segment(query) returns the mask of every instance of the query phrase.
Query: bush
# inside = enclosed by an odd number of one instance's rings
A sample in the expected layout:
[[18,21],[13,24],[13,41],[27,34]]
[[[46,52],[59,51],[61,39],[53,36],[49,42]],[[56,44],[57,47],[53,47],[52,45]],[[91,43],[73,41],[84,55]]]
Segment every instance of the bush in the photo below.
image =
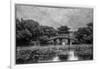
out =
[[17,51],[16,54],[16,64],[22,64],[26,62],[29,58],[32,51],[30,50],[19,50],[21,51]]
[[67,60],[69,55],[68,54],[67,52],[60,52],[62,53],[58,54],[60,60],[62,61],[66,61]]
[[[17,51],[16,60],[16,61],[18,64],[25,63],[37,63],[39,61],[52,60],[53,58],[54,57],[58,55],[61,59],[61,60],[66,59],[68,58],[64,56],[68,55],[67,54],[64,54],[64,51],[66,53],[67,51],[66,52],[67,48],[68,47],[35,47],[31,49],[21,49]],[[63,53],[61,53],[62,51]]]
[[84,46],[82,47],[77,47],[75,50],[75,56],[76,54],[79,58],[79,60],[92,60],[93,58],[93,47],[88,46],[90,47],[86,46],[88,47]]
[[42,48],[37,48],[36,50],[36,48],[32,50],[19,50],[21,51],[17,52],[16,61],[18,64],[23,63],[36,63],[41,60],[49,60],[53,58],[56,54],[56,50],[55,52],[54,50],[49,48],[45,49],[46,48],[40,49]]

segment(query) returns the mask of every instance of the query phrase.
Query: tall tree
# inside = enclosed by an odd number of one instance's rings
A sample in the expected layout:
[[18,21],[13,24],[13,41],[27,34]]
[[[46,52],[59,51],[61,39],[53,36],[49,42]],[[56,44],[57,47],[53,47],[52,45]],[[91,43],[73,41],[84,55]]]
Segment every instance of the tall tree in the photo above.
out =
[[25,20],[21,19],[21,21],[17,19],[16,20],[16,44],[19,45],[24,45],[28,44],[31,40],[35,39],[36,41],[37,37],[38,33],[37,34],[38,26],[39,26],[38,22],[37,22],[33,20]]
[[92,44],[93,42],[93,23],[89,23],[88,25],[87,23],[87,27],[79,28],[77,32],[75,32],[75,36],[79,43],[81,43]]

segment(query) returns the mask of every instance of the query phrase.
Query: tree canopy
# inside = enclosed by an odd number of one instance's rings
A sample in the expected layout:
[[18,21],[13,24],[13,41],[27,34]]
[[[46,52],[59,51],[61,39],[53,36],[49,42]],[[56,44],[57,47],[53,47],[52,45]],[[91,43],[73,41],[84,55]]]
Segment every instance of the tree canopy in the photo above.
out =
[[69,29],[68,26],[60,26],[58,29],[58,33],[61,34],[68,34],[69,32],[70,27]]
[[55,36],[56,35],[56,31],[53,27],[45,26],[40,26],[39,23],[33,20],[25,20],[21,19],[21,20],[16,19],[16,39],[17,45],[24,45],[28,44],[32,41],[37,41],[37,40],[42,42],[45,43],[48,37],[49,39],[51,36]]
[[93,23],[89,23],[88,22],[87,27],[79,28],[78,31],[75,32],[75,36],[78,42],[81,43],[92,44],[93,42]]
[[29,42],[30,41],[35,38],[37,38],[37,34],[38,26],[39,26],[38,22],[37,22],[33,20],[25,20],[21,19],[21,21],[17,19],[16,20],[16,41],[18,45],[28,44]]

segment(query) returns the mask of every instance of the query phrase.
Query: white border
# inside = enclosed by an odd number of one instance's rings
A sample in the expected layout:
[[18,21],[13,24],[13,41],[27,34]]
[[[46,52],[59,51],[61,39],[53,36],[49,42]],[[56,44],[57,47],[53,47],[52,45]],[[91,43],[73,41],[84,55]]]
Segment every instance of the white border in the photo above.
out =
[[[14,39],[15,35],[15,4],[28,4],[39,5],[43,5],[44,7],[44,5],[48,6],[46,5],[50,6],[54,5],[52,6],[56,6],[60,7],[58,6],[63,7],[81,7],[90,8],[94,8],[94,13],[95,11],[95,7],[93,6],[84,5],[80,4],[76,5],[78,4],[70,4],[70,3],[66,5],[66,3],[59,3],[45,2],[41,2],[30,0],[24,1],[26,0],[12,0],[11,3],[11,68],[14,69],[34,69],[32,68],[41,69],[47,69],[48,67],[51,68],[57,68],[55,67],[56,65],[58,69],[62,69],[61,68],[66,66],[67,64],[67,68],[69,68],[73,66],[74,67],[76,65],[82,65],[80,66],[86,65],[87,67],[87,65],[92,63],[92,64],[96,62],[94,61],[84,61],[70,62],[64,62],[54,63],[50,63],[36,64],[30,64],[16,65],[15,62],[15,37]],[[94,46],[94,51],[95,51],[95,47]],[[95,54],[94,52],[94,57],[95,55]],[[94,21],[95,24],[95,19]],[[94,17],[95,18],[95,14]]]

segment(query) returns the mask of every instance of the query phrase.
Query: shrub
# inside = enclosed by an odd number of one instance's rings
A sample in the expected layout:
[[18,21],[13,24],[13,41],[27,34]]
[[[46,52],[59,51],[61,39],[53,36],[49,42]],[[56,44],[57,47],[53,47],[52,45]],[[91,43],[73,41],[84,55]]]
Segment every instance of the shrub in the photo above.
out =
[[[43,48],[34,48],[36,49],[28,50],[19,50],[21,51],[17,52],[16,61],[18,64],[23,63],[36,63],[41,60],[49,60],[53,58],[56,54],[56,51],[52,50],[54,49],[46,48],[47,49]],[[20,62],[21,61],[23,62]]]
[[92,60],[93,58],[93,47],[87,46],[88,47],[84,46],[82,47],[76,47],[75,51],[75,55],[77,55],[78,56],[80,60]]
[[68,54],[67,52],[62,52],[58,54],[60,60],[62,61],[66,61],[67,60],[69,55]]

